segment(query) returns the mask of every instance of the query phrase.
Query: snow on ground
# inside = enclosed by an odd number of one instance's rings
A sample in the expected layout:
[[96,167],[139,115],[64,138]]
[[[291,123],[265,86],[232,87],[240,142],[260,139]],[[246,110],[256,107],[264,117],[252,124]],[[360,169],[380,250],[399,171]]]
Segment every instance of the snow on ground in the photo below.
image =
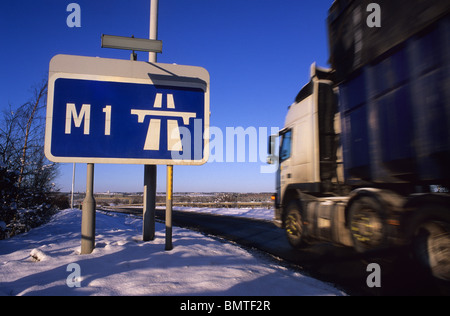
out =
[[[165,235],[164,224],[156,223],[156,240],[149,242],[142,242],[142,218],[120,214],[111,215],[97,212],[96,221],[96,247],[91,255],[80,255],[81,225],[81,211],[68,209],[56,214],[50,222],[27,233],[0,242],[0,295],[152,295],[223,296],[320,295],[346,295],[343,292],[328,284],[303,275],[280,265],[275,261],[251,252],[230,243],[208,237],[196,232],[176,227],[173,230],[174,250],[164,251]],[[75,267],[79,267],[80,279],[72,278],[78,271]]]

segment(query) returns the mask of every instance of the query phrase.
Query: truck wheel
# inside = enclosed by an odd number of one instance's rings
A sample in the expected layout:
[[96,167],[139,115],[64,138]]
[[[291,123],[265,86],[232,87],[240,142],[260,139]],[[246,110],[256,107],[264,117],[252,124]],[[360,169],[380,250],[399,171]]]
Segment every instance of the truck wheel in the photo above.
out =
[[412,248],[415,259],[433,276],[439,279],[450,281],[450,211],[440,206],[426,206],[417,211],[418,215],[413,221],[412,227],[413,229]]
[[354,243],[355,250],[360,253],[383,246],[385,242],[385,226],[383,217],[383,206],[375,199],[368,196],[362,196],[352,203],[349,210],[349,219],[351,235]]
[[304,235],[304,229],[303,220],[301,212],[301,208],[299,202],[293,200],[288,206],[286,212],[284,224],[286,233],[289,242],[292,247],[297,248],[301,248],[306,246]]

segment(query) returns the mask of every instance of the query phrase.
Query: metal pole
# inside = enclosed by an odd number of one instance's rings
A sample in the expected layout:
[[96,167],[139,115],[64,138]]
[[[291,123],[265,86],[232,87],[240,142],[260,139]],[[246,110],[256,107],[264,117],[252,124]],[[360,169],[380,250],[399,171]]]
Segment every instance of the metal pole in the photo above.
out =
[[166,210],[165,223],[166,227],[165,250],[169,250],[168,251],[173,249],[172,238],[172,209],[173,187],[173,166],[171,165],[167,165],[167,175],[166,202]]
[[72,182],[71,199],[71,209],[75,208],[74,207],[74,191],[75,175],[75,169],[76,165],[77,164],[73,163],[73,169]]
[[155,209],[156,201],[156,180],[157,170],[156,165],[144,165],[144,197],[143,204],[144,202],[143,211],[143,241],[149,241],[154,240],[155,236],[155,217],[156,213]]
[[[149,0],[151,1],[150,6],[150,24],[149,35],[149,39],[156,40],[157,40],[158,26],[158,11],[159,1],[157,0]],[[156,63],[157,58],[155,52],[149,52],[149,62]]]
[[[156,165],[144,165],[144,183],[143,228],[143,240],[146,241],[154,240],[155,236],[155,219],[156,213],[155,209],[156,199],[156,189],[157,169]],[[150,20],[149,39],[157,40],[158,11],[158,0],[151,0],[150,5]],[[149,62],[156,63],[156,53],[149,52]]]
[[81,254],[90,254],[95,247],[95,212],[96,204],[93,193],[94,179],[94,164],[88,162],[87,167],[87,176],[86,195],[83,201],[82,210],[82,222],[81,233],[82,237],[81,244]]

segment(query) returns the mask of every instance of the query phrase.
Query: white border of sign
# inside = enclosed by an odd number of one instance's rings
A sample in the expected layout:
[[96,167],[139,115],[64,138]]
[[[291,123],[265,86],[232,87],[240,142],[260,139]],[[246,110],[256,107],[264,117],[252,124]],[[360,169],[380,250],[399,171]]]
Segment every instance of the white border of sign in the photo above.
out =
[[[55,55],[50,62],[48,88],[45,142],[45,155],[50,161],[64,163],[99,163],[122,164],[163,165],[201,165],[207,162],[209,154],[210,98],[210,77],[207,70],[200,67],[171,64],[153,63],[124,60],[67,55]],[[56,157],[51,154],[51,145],[53,110],[54,90],[55,81],[60,78],[79,79],[101,81],[161,85],[189,88],[200,88],[205,91],[204,114],[204,151],[202,160],[143,159],[78,157]],[[155,79],[150,79],[150,75]]]

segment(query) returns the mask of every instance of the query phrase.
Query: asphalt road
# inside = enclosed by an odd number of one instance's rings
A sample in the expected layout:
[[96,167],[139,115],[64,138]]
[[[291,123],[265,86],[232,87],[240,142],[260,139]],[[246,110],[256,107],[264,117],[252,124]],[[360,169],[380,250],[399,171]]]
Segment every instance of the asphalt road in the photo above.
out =
[[[330,283],[351,295],[450,295],[450,284],[432,278],[422,271],[410,258],[406,251],[402,249],[398,249],[361,255],[357,253],[350,248],[337,246],[326,243],[318,243],[304,249],[298,250],[292,249],[286,238],[284,231],[270,222],[236,217],[174,211],[173,216],[173,225],[190,229],[229,240],[245,247],[259,250],[283,264],[316,278]],[[366,271],[369,263],[379,263],[381,270],[381,287],[368,288],[366,281],[372,271]],[[122,211],[135,214],[142,215],[142,210],[122,208]],[[164,211],[157,210],[157,220],[164,221]],[[173,246],[176,247],[176,240]]]

